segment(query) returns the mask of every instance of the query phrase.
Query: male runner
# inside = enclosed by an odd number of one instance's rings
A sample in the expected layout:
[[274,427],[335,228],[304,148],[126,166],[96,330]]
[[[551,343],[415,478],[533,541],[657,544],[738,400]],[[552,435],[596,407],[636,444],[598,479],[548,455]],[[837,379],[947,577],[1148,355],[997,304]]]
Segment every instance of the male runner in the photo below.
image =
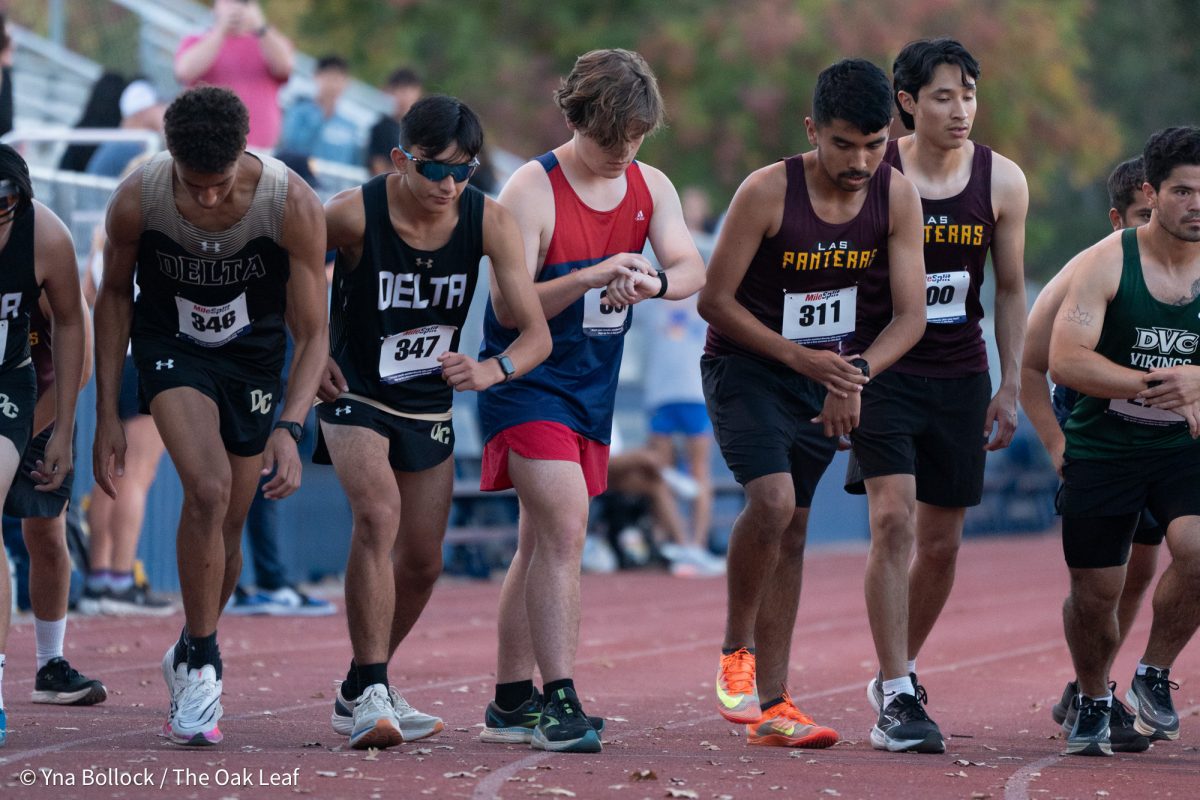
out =
[[[332,300],[331,359],[318,410],[324,447],[333,464],[351,505],[353,530],[346,575],[346,607],[354,659],[335,701],[332,724],[355,748],[386,747],[432,735],[444,728],[441,719],[415,711],[388,683],[387,663],[426,605],[442,567],[442,545],[453,494],[454,468],[451,411],[454,391],[482,391],[526,374],[550,353],[550,336],[525,265],[521,234],[510,211],[466,183],[478,165],[484,134],[479,118],[459,99],[434,95],[416,102],[402,120],[399,146],[392,149],[394,170],[331,199],[326,207],[330,247],[338,249]],[[484,254],[492,260],[492,296],[519,333],[504,352],[480,361],[458,352],[460,332],[466,320]]]
[[1135,729],[1152,738],[1178,738],[1179,720],[1171,699],[1170,667],[1200,622],[1200,495],[1195,488],[1200,477],[1200,371],[1195,364],[1200,332],[1200,127],[1175,127],[1151,135],[1144,149],[1145,190],[1153,212],[1147,225],[1115,233],[1080,254],[1052,333],[1049,364],[1053,380],[1081,393],[1065,425],[1066,445],[1059,505],[1063,518],[1063,547],[1072,585],[1064,607],[1064,626],[1077,677],[1076,717],[1068,739],[1068,754],[1111,755],[1109,671],[1121,636],[1117,615],[1132,538],[1143,508],[1165,527],[1172,560],[1155,589],[1150,637],[1126,697],[1136,714]]
[[[717,442],[736,480],[745,487],[746,505],[733,526],[728,557],[728,608],[721,662],[715,685],[721,714],[730,722],[747,723],[749,744],[828,748],[839,739],[835,730],[817,724],[793,704],[787,689],[791,635],[799,603],[808,514],[816,484],[835,454],[838,438],[858,426],[861,388],[894,363],[922,335],[923,317],[919,198],[911,182],[883,162],[892,115],[890,87],[882,70],[865,60],[848,58],[824,70],[818,78],[806,131],[814,150],[754,171],[737,191],[710,263],[708,281],[700,299],[700,313],[711,324],[703,365],[706,399]],[[855,332],[859,285],[888,269],[895,316],[868,349],[838,356],[839,344]]]
[[[96,301],[97,425],[93,459],[97,484],[112,497],[123,470],[125,438],[117,410],[122,364],[131,337],[141,392],[180,477],[184,495],[176,545],[186,627],[162,661],[172,704],[162,734],[180,745],[208,745],[220,742],[222,664],[216,639],[217,623],[240,574],[242,525],[261,474],[276,473],[263,489],[269,499],[285,498],[299,487],[301,467],[296,445],[327,360],[324,265],[325,223],[319,200],[301,178],[277,161],[245,153],[248,118],[245,106],[227,89],[204,87],[183,92],[165,112],[166,150],[133,173],[116,189],[107,213],[104,277]],[[285,320],[296,344],[289,389],[280,422],[272,426],[274,405],[279,402]],[[133,300],[134,272],[141,293]]]
[[[1079,394],[1066,386],[1054,386],[1053,404],[1046,383],[1051,329],[1074,271],[1074,260],[1059,272],[1039,293],[1029,314],[1022,364],[1021,403],[1061,477],[1065,440],[1062,430]],[[1124,641],[1138,612],[1144,595],[1157,570],[1158,551],[1166,531],[1143,509],[1136,529],[1117,611],[1118,627],[1117,650]],[[1141,156],[1119,164],[1107,180],[1111,206],[1108,214],[1114,230],[1136,227],[1146,223],[1151,215],[1150,205],[1142,189],[1145,179]],[[1110,726],[1112,749],[1119,752],[1139,752],[1148,748],[1150,742],[1133,728],[1134,715],[1114,696]],[[1069,733],[1075,718],[1073,702],[1079,690],[1075,680],[1067,682],[1060,701],[1051,708],[1052,718]]]
[[[617,379],[625,335],[633,320],[631,305],[654,297],[683,298],[699,290],[704,280],[704,264],[687,230],[676,189],[662,172],[633,160],[644,138],[662,124],[663,106],[654,75],[639,54],[611,48],[582,54],[554,96],[573,135],[570,140],[517,170],[503,190],[500,202],[512,211],[523,233],[526,261],[553,338],[553,351],[544,363],[520,381],[497,386],[479,396],[480,423],[485,439],[481,488],[493,491],[515,485],[520,502],[519,546],[501,590],[496,697],[485,712],[484,741],[530,742],[533,748],[558,751],[599,752],[600,734],[582,712],[572,679],[578,639],[580,558],[586,532],[589,498],[604,492]],[[481,360],[496,356],[515,340],[504,308],[493,300],[486,311]],[[640,254],[648,237],[663,268],[657,274]],[[544,683],[541,695],[532,681],[535,662]]]
[[[56,341],[51,360],[56,376],[51,415],[62,421],[49,434],[39,458],[26,466],[37,492],[47,497],[60,489],[74,465],[72,460],[75,408],[84,367],[85,325],[81,295],[72,239],[64,223],[48,208],[34,199],[28,168],[22,157],[8,145],[0,145],[0,496],[7,498],[35,428],[37,380],[30,350],[30,318],[43,289]],[[57,560],[66,552],[53,553],[49,541],[38,541],[31,549],[31,562],[37,557],[31,582],[35,611],[35,629],[39,652],[60,656],[66,609],[63,570],[70,562]],[[75,678],[85,681],[60,658],[44,677],[40,670],[50,662],[39,663],[39,679],[34,688],[46,690],[46,701],[60,689],[70,692],[85,689]],[[7,557],[0,554],[0,685],[2,689],[6,645],[11,623],[11,589]],[[0,746],[8,735],[3,696],[0,691]],[[90,686],[76,700],[92,695]],[[39,567],[56,574],[43,575]]]
[[[961,44],[951,39],[914,41],[903,48],[893,64],[893,97],[902,122],[914,133],[889,144],[885,161],[914,181],[922,199],[927,327],[921,340],[863,392],[861,425],[855,432],[846,488],[868,495],[872,539],[865,580],[868,613],[880,666],[866,693],[878,716],[871,742],[879,750],[942,753],[945,745],[938,727],[920,708],[926,696],[915,680],[915,661],[951,591],[966,508],[981,501],[986,451],[1008,447],[1016,426],[1020,352],[1025,320],[1023,251],[1028,192],[1023,174],[1014,163],[969,138],[975,115],[979,64]],[[869,275],[862,291],[859,328],[844,350],[861,353],[892,318],[886,281]],[[995,328],[1001,363],[1002,385],[993,397],[980,321],[984,314],[979,295],[990,250],[996,281]]]

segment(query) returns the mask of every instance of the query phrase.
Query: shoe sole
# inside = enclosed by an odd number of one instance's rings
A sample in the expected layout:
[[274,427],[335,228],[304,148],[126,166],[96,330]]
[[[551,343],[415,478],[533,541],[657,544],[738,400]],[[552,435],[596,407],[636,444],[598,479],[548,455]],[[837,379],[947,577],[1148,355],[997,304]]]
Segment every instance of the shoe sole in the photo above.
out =
[[173,615],[177,611],[173,605],[161,608],[155,608],[107,600],[101,600],[100,605],[101,614],[113,616],[131,616],[164,617]]
[[747,741],[749,745],[774,746],[810,749],[823,749],[835,745],[840,739],[839,735],[831,730],[817,732],[801,738],[790,737],[780,734],[772,734],[764,736],[758,736],[748,735]]
[[102,684],[96,684],[74,692],[62,692],[43,690],[36,690],[31,693],[31,702],[44,704],[87,706],[103,703],[107,698],[107,690]]
[[218,726],[214,725],[213,729],[206,731],[201,731],[191,734],[182,734],[176,731],[172,724],[168,738],[175,744],[191,747],[204,747],[217,745],[223,741],[223,735]]
[[527,744],[533,741],[533,730],[529,728],[485,728],[478,736],[480,742],[504,744]]
[[925,754],[941,754],[945,752],[945,744],[943,738],[939,735],[931,733],[922,739],[898,740],[891,738],[876,725],[870,732],[870,737],[873,748],[890,752],[911,752]]
[[354,749],[367,749],[371,748],[382,749],[399,745],[403,743],[403,738],[399,730],[386,719],[378,719],[372,727],[351,736],[350,746]]
[[80,614],[86,616],[96,616],[101,614],[101,601],[96,599],[80,599],[77,603],[75,611]]
[[1165,730],[1144,721],[1140,712],[1140,704],[1136,694],[1132,688],[1127,691],[1126,700],[1131,707],[1135,715],[1134,728],[1137,732],[1153,740],[1177,740],[1180,734],[1178,728],[1172,731]]
[[431,726],[426,724],[419,727],[406,727],[402,721],[398,729],[404,742],[411,742],[430,737],[442,732],[444,729],[444,721],[438,720]]
[[532,749],[542,750],[552,752],[575,753],[600,753],[602,749],[601,741],[594,729],[576,739],[556,742],[546,739],[540,730],[536,730],[531,739],[531,745]]
[[1087,742],[1078,742],[1074,744],[1068,742],[1067,755],[1095,756],[1113,756],[1113,750],[1109,742],[1101,742],[1089,741]]
[[1144,735],[1130,742],[1120,743],[1110,741],[1111,750],[1115,753],[1135,753],[1146,752],[1152,746],[1149,738]]

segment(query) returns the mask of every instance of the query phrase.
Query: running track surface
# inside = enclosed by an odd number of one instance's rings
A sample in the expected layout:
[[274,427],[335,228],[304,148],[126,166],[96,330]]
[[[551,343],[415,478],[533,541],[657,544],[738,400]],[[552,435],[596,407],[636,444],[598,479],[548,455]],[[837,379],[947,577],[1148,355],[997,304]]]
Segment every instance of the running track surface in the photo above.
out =
[[[962,551],[956,589],[920,660],[919,673],[949,746],[944,756],[888,754],[871,749],[867,735],[873,720],[863,687],[875,669],[862,596],[863,550],[810,552],[793,650],[792,691],[800,707],[841,732],[844,741],[825,751],[746,746],[744,731],[718,718],[712,687],[724,618],[724,579],[678,579],[647,572],[586,577],[577,683],[588,711],[610,719],[602,755],[552,755],[515,745],[487,745],[477,741],[483,708],[491,696],[498,583],[443,583],[392,665],[391,679],[416,707],[444,717],[447,727],[441,735],[374,754],[352,751],[328,726],[334,678],[343,674],[350,654],[343,618],[226,618],[219,629],[225,666],[223,745],[187,751],[156,737],[167,703],[158,663],[183,619],[71,619],[66,655],[76,667],[105,681],[111,697],[100,707],[68,708],[31,705],[33,626],[19,620],[9,641],[5,688],[10,728],[9,743],[0,753],[0,798],[261,798],[538,798],[830,798],[1193,798],[1200,795],[1200,653],[1193,642],[1176,664],[1176,703],[1183,717],[1181,740],[1156,744],[1149,753],[1101,759],[1063,757],[1064,743],[1048,712],[1071,673],[1058,611],[1068,585],[1056,534],[968,541]],[[1148,607],[1140,617],[1113,671],[1123,694],[1149,629]],[[167,789],[81,786],[87,768],[94,774],[148,774]],[[298,768],[298,786],[215,786],[230,775],[291,774]],[[42,769],[75,778],[76,787],[46,788]],[[185,770],[209,781],[209,786],[177,786]],[[22,787],[21,772],[36,770],[37,785]]]

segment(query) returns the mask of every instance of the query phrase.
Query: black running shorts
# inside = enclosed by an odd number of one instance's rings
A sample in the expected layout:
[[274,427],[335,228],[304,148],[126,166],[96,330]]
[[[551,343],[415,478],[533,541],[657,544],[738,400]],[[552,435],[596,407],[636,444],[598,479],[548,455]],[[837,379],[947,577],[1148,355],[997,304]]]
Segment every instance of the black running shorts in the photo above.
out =
[[1200,515],[1200,444],[1162,451],[1140,451],[1126,459],[1066,459],[1063,469],[1063,483],[1058,496],[1058,509],[1063,518],[1063,547],[1067,565],[1074,568],[1101,568],[1125,564],[1142,511],[1147,509],[1164,531],[1178,517]]
[[964,378],[929,378],[886,371],[872,378],[863,391],[860,424],[852,433],[852,452],[844,487],[849,493],[865,494],[864,479],[897,474],[915,475],[917,501],[947,508],[972,507],[981,503],[986,455],[984,425],[991,394],[990,378],[986,372]]
[[31,473],[36,467],[36,462],[44,458],[46,446],[54,429],[52,425],[31,440],[24,452],[22,460],[3,505],[3,513],[16,518],[56,518],[62,513],[71,498],[74,470],[70,471],[59,488],[51,492],[38,491]]
[[317,406],[317,416],[320,421],[316,448],[313,455],[313,462],[319,464],[332,464],[323,431],[324,425],[343,425],[363,427],[375,431],[389,442],[389,464],[394,470],[404,472],[420,472],[438,465],[453,455],[454,437],[452,421],[427,421],[398,416],[361,401],[342,397],[333,403],[322,403]]
[[738,483],[744,486],[752,480],[769,474],[788,473],[792,476],[796,508],[809,508],[817,485],[836,452],[836,439],[825,436],[821,425],[810,422],[822,411],[826,393],[822,385],[784,366],[738,355],[703,356],[701,367],[707,409],[713,424],[714,436],[729,467]]
[[0,374],[0,435],[12,442],[18,454],[24,454],[32,435],[33,415],[36,399],[36,373],[31,363]]
[[213,400],[218,408],[221,439],[225,450],[234,456],[251,457],[262,453],[273,428],[275,407],[282,398],[280,375],[264,370],[260,377],[254,378],[222,370],[216,363],[164,348],[156,349],[146,345],[136,355],[139,378],[140,413],[148,413],[153,398],[165,390],[183,387],[192,388]]

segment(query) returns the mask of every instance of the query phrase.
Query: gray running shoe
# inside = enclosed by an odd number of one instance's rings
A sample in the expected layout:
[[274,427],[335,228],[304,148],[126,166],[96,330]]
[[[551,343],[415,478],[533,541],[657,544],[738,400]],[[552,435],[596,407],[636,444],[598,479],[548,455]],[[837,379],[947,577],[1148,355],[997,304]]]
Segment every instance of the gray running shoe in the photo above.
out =
[[1179,737],[1179,719],[1171,698],[1171,689],[1178,689],[1179,685],[1169,679],[1169,669],[1159,670],[1149,666],[1145,675],[1134,675],[1126,697],[1136,716],[1134,724],[1139,732],[1153,739],[1162,739],[1173,740]]
[[1110,718],[1111,710],[1108,704],[1078,694],[1073,704],[1075,712],[1073,725],[1067,739],[1067,754],[1090,756],[1111,756],[1113,752],[1110,739]]

